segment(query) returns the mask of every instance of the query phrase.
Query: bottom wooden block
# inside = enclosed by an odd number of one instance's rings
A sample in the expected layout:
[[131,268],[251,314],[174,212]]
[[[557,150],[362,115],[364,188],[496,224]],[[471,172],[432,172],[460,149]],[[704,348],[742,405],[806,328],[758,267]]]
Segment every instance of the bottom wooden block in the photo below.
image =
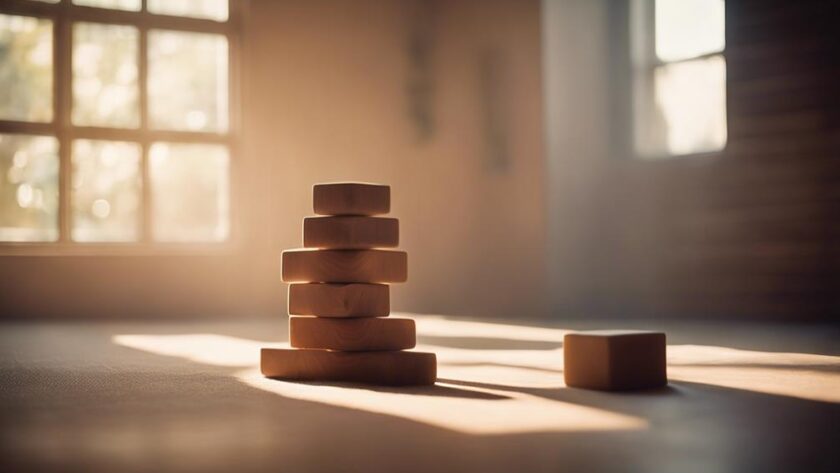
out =
[[436,382],[436,357],[434,353],[402,351],[380,352],[342,352],[308,349],[282,349],[262,348],[261,353],[261,373],[267,377],[289,380],[331,382],[347,382],[394,386],[431,385]]

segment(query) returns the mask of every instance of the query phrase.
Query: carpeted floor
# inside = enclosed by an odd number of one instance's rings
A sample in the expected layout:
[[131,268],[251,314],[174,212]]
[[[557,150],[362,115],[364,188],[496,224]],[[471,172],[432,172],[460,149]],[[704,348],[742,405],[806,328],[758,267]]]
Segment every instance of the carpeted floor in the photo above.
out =
[[[674,323],[580,323],[532,325],[411,315],[417,318],[421,349],[439,354],[439,384],[430,388],[384,389],[359,386],[291,383],[261,378],[257,369],[260,346],[282,346],[286,338],[284,321],[99,323],[95,322],[8,322],[0,325],[0,471],[207,472],[223,471],[464,472],[648,471],[657,472],[839,471],[836,446],[840,437],[840,327],[819,326]],[[670,387],[662,390],[619,394],[568,389],[562,382],[562,336],[569,329],[604,327],[664,329],[668,334]]]

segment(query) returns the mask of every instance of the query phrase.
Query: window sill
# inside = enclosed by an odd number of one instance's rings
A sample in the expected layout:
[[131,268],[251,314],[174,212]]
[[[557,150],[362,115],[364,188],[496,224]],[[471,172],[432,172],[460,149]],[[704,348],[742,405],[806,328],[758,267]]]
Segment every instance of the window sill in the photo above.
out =
[[646,156],[635,154],[631,154],[631,161],[635,163],[693,163],[708,163],[723,158],[726,152],[726,147],[718,150],[676,155],[658,155]]
[[33,242],[0,242],[0,257],[31,256],[47,256],[51,257],[60,256],[143,256],[176,255],[217,256],[227,255],[235,253],[239,246],[233,241],[223,242],[189,243],[119,243]]

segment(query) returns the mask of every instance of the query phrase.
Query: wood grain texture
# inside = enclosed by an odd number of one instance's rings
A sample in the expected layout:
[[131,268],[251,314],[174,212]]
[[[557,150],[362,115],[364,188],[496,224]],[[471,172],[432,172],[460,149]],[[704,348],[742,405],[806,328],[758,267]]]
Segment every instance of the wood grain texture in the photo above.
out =
[[436,380],[436,357],[434,353],[403,351],[371,352],[346,352],[304,349],[276,349],[262,348],[261,353],[261,371],[264,376],[272,378],[301,381],[336,382],[347,382],[392,386],[433,385]]
[[292,347],[299,348],[325,349],[343,351],[368,351],[401,350],[414,348],[416,344],[416,332],[414,320],[401,318],[361,318],[335,319],[316,317],[290,317],[289,322],[290,343]]
[[357,283],[347,284],[312,283],[310,284],[293,284],[289,286],[288,309],[289,315],[312,315],[320,317],[383,317],[389,315],[390,311],[389,285],[380,284],[363,284]]
[[564,353],[564,377],[567,386],[599,390],[629,390],[661,387],[667,384],[666,365],[666,338],[664,333],[658,332],[609,330],[565,334],[563,345]]
[[395,218],[390,218],[363,216],[330,216],[328,217],[308,217],[304,219],[303,230],[303,244],[307,248],[342,249],[362,249],[382,247],[396,247],[399,243],[399,221]]
[[321,215],[372,215],[385,214],[390,211],[390,186],[384,185],[364,183],[345,182],[343,183],[331,183],[317,184],[313,186],[313,208],[315,213]]
[[404,282],[407,278],[407,254],[403,251],[380,250],[376,249],[360,250],[287,250],[282,253],[282,278],[284,282],[380,283]]

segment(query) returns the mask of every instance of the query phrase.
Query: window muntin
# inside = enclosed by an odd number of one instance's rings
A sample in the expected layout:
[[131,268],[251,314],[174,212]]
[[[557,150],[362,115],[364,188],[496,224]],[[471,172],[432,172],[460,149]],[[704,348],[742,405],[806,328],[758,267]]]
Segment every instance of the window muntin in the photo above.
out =
[[[229,23],[227,0],[168,2],[141,2],[97,0],[66,0],[54,2],[20,2],[0,8],[0,55],[0,79],[11,85],[0,92],[0,243],[47,243],[51,246],[66,247],[104,243],[137,246],[228,241],[230,234],[230,182],[233,139],[231,129],[231,39],[237,31]],[[163,148],[169,149],[170,158],[161,158]],[[164,73],[172,80],[160,80]]]

